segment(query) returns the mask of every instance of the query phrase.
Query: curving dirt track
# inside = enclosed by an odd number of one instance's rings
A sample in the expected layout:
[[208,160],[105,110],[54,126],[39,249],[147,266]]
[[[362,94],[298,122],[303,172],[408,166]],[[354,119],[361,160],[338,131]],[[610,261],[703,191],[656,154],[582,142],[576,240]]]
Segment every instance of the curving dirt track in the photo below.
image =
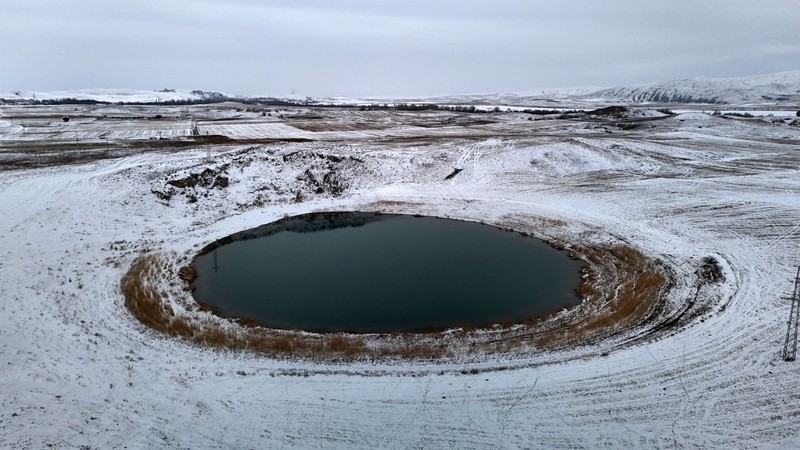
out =
[[[671,447],[788,448],[800,446],[800,396],[795,388],[800,365],[780,359],[789,306],[785,299],[800,259],[800,128],[766,120],[744,120],[689,113],[644,120],[577,116],[530,121],[519,113],[492,114],[478,124],[457,113],[401,113],[327,110],[313,112],[332,125],[293,127],[293,122],[310,122],[308,110],[266,116],[231,108],[117,111],[86,110],[66,128],[56,120],[64,111],[4,108],[0,132],[0,243],[5,255],[0,262],[0,445],[18,448],[68,447],[197,448],[217,447],[458,448]],[[445,362],[390,360],[337,363],[275,358],[199,346],[147,329],[125,310],[119,281],[137,257],[153,251],[178,265],[212,240],[288,215],[325,210],[361,209],[441,215],[496,223],[564,242],[631,245],[659,263],[673,284],[651,318],[585,344],[547,350],[526,346],[495,355],[468,351]],[[112,117],[121,117],[142,135],[119,135],[97,143]],[[223,137],[215,146],[192,138],[192,123]],[[708,257],[715,258],[724,281],[703,271]],[[191,304],[168,295],[174,311],[190,310]],[[153,286],[167,293],[181,290],[177,280]],[[381,126],[347,127],[347,121],[368,121]]]

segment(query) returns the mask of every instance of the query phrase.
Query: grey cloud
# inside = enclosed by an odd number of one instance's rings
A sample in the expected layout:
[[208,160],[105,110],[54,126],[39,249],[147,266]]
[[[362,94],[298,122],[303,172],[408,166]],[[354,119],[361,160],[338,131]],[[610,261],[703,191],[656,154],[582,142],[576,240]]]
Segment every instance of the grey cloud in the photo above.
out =
[[794,2],[692,1],[651,2],[629,1],[422,1],[341,0],[335,1],[166,0],[145,2],[6,0],[1,7],[0,50],[5,62],[0,74],[0,90],[34,90],[121,87],[148,89],[167,87],[212,89],[235,93],[284,95],[293,88],[305,95],[425,95],[429,94],[513,91],[572,85],[621,85],[695,76],[737,76],[752,73],[800,68],[800,57],[795,43],[800,41],[800,10]]

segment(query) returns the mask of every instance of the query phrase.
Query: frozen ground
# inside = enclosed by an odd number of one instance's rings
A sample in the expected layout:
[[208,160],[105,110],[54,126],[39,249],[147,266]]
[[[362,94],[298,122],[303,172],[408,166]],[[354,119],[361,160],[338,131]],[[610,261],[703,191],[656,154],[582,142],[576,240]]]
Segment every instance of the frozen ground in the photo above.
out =
[[[0,109],[0,269],[0,445],[13,448],[509,448],[657,447],[792,448],[800,446],[800,363],[780,359],[789,305],[785,299],[800,258],[800,127],[787,121],[715,117],[695,111],[672,116],[644,113],[619,117],[529,118],[521,113],[469,114],[310,109],[254,110],[228,104],[211,107],[7,107]],[[408,210],[506,224],[551,224],[553,229],[538,227],[539,234],[593,241],[628,242],[663,264],[675,278],[663,311],[653,320],[604,341],[566,350],[470,357],[442,363],[393,361],[331,364],[276,359],[197,347],[147,329],[124,309],[119,280],[136,256],[149,250],[187,256],[214,239],[291,214],[330,209]],[[719,260],[726,281],[701,286],[696,271],[706,255]],[[168,183],[194,175],[202,180],[187,188]],[[450,180],[444,180],[456,167],[464,170]]]

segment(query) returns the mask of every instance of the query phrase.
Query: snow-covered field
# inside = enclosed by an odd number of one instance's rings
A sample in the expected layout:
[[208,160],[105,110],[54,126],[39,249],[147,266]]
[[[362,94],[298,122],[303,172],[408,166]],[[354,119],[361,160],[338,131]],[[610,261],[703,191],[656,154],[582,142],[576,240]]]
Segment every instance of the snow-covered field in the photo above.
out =
[[[251,111],[235,105],[208,107],[4,107],[0,108],[0,261],[0,445],[12,448],[537,448],[655,447],[790,448],[800,447],[800,365],[780,358],[789,309],[786,299],[800,258],[800,126],[789,121],[725,118],[692,111],[672,116],[643,112],[620,118],[582,116],[531,120],[517,112],[475,115],[453,113],[294,109]],[[204,348],[152,331],[136,321],[124,307],[119,281],[136,257],[147,251],[187,258],[212,240],[289,215],[327,209],[395,210],[525,226],[542,235],[591,242],[626,242],[662,264],[674,279],[663,308],[654,319],[599,342],[573,348],[463,357],[444,361],[387,361],[334,363],[268,358],[247,353]],[[167,182],[207,170],[229,179],[226,186],[201,184],[181,189]],[[701,285],[697,270],[708,255],[719,261],[725,281]],[[455,167],[464,171],[446,181]]]
[[122,102],[127,103],[138,102],[136,103],[193,100],[201,99],[217,93],[211,92],[166,89],[155,91],[149,91],[125,89],[89,89],[87,90],[59,91],[33,92],[27,91],[0,92],[0,97],[11,101],[28,100],[58,100],[67,98],[77,100],[93,100],[112,103]]

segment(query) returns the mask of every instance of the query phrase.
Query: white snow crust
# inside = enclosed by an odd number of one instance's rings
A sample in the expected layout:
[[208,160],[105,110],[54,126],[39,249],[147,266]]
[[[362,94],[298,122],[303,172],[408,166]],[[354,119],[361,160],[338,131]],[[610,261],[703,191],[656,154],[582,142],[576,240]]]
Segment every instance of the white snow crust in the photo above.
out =
[[[384,112],[286,110],[269,116],[225,110],[146,110],[146,116],[174,114],[160,121],[130,119],[122,124],[99,118],[110,110],[88,109],[66,125],[56,123],[63,110],[3,108],[0,122],[1,163],[31,159],[33,166],[10,166],[0,174],[0,446],[11,448],[654,448],[800,448],[800,363],[780,359],[789,307],[785,298],[800,260],[800,128],[783,123],[722,118],[696,112],[667,116],[643,113],[639,128],[624,130],[610,122],[575,119],[526,121],[516,113],[494,115],[494,123],[469,125],[461,114],[435,127],[422,127],[442,115]],[[465,355],[462,360],[439,362],[387,361],[328,364],[204,348],[152,331],[135,320],[124,307],[119,281],[135,257],[148,250],[188,257],[214,239],[290,215],[323,210],[375,209],[378,202],[403,202],[412,212],[502,223],[550,218],[568,224],[555,235],[630,243],[669,268],[674,279],[664,314],[680,310],[694,297],[697,266],[707,255],[718,259],[726,281],[698,290],[704,309],[685,324],[637,341],[630,339],[647,326],[620,337],[576,348],[505,355]],[[137,147],[108,159],[77,160],[74,164],[33,164],[77,139],[85,145],[144,142],[158,136],[185,140],[194,124],[202,133],[241,139],[221,146]],[[290,155],[312,155],[317,152],[361,159],[336,166],[346,190],[341,195],[313,194],[297,177],[328,170],[313,157],[285,162]],[[224,189],[175,190],[167,201],[152,192],[166,187],[165,180],[224,166],[231,185]],[[336,130],[313,130],[318,123],[339,124]],[[305,194],[304,202],[292,202],[298,189]],[[464,169],[457,177],[443,180],[455,168]],[[36,116],[50,110],[54,122]],[[307,114],[323,114],[323,119],[302,119]],[[355,123],[371,126],[345,129]]]

